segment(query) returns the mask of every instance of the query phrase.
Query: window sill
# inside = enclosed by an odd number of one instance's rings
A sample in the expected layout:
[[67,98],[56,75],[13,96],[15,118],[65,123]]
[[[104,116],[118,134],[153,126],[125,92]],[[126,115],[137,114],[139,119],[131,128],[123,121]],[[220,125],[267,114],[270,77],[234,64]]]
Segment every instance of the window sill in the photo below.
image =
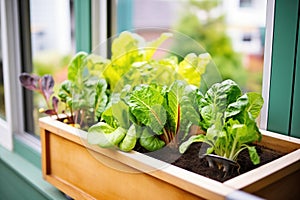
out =
[[60,200],[60,199],[65,200],[66,198],[63,194],[50,184],[43,180],[41,170],[23,158],[19,155],[13,152],[11,152],[0,146],[0,160],[10,168],[21,178],[29,184],[32,188],[38,192],[47,199],[51,199]]

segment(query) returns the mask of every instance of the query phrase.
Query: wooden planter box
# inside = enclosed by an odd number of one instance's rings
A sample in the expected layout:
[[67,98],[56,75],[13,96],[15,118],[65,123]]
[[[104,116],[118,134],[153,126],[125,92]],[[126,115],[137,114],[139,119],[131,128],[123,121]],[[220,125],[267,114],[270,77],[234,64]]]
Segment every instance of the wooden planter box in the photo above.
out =
[[251,193],[260,197],[271,199],[294,199],[300,196],[299,184],[300,176],[300,140],[293,138],[269,132],[263,131],[262,145],[288,154],[269,163],[222,183],[171,165],[137,152],[133,152],[127,153],[109,149],[105,149],[95,146],[89,146],[83,138],[86,138],[86,133],[49,117],[40,118],[41,139],[42,145],[42,169],[44,179],[51,183],[60,190],[75,199],[129,199],[144,199],[173,199],[212,199],[216,200],[221,199],[232,199],[236,195],[243,195],[242,199],[252,199],[256,197],[249,194],[247,198],[247,193]]

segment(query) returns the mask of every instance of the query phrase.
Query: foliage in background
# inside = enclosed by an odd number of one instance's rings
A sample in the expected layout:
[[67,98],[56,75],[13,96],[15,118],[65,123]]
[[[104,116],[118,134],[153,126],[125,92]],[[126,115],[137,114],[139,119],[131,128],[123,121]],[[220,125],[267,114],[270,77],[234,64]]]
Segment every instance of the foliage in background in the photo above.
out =
[[46,74],[52,74],[54,77],[62,70],[66,68],[71,58],[71,55],[61,55],[54,52],[52,52],[46,51],[48,52],[39,53],[38,55],[34,56],[33,61],[34,70],[33,73],[38,74],[36,75],[42,76]]
[[[177,43],[171,48],[173,52],[177,52],[177,54],[181,55],[185,55],[191,52],[193,52],[197,54],[205,52],[209,52],[212,56],[212,59],[215,63],[217,67],[220,72],[223,79],[231,79],[238,83],[242,88],[245,86],[247,78],[245,69],[242,64],[242,59],[241,55],[235,52],[232,45],[231,40],[226,33],[225,15],[220,15],[216,16],[212,14],[213,9],[220,5],[221,1],[195,1],[191,0],[186,6],[185,11],[182,16],[177,23],[174,28],[181,33],[185,34],[193,39],[199,43],[199,45],[203,47],[202,51],[200,47],[195,49],[190,47],[189,43]],[[199,19],[199,14],[205,17],[205,19]]]

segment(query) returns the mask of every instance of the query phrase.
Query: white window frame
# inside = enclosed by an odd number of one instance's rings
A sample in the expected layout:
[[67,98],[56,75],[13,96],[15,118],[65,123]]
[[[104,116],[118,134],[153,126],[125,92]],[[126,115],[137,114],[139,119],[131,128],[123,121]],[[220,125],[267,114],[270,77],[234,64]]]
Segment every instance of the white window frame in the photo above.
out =
[[6,120],[0,119],[0,145],[1,145],[9,150],[13,150],[13,141],[15,136],[40,152],[39,140],[35,138],[29,134],[25,133],[24,128],[25,121],[24,116],[22,87],[19,81],[19,76],[21,73],[21,47],[19,23],[18,14],[18,0],[0,0],[1,18],[1,35],[2,45],[3,67],[3,74],[4,86],[5,100]]
[[275,0],[267,0],[267,9],[266,14],[267,12],[266,21],[266,27],[264,56],[264,60],[262,88],[262,95],[264,100],[264,104],[261,111],[260,124],[260,128],[264,130],[267,130],[268,115],[269,99],[270,87],[271,76],[272,56],[273,41],[274,23]]

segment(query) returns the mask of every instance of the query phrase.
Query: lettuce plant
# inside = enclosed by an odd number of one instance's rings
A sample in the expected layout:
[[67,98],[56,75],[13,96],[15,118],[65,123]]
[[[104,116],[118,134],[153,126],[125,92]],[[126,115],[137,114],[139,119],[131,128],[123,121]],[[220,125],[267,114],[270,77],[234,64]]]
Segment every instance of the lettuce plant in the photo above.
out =
[[239,153],[245,149],[249,151],[250,158],[253,164],[258,164],[260,160],[255,148],[250,143],[261,140],[261,134],[256,124],[256,118],[258,117],[263,104],[263,100],[260,94],[250,92],[243,95],[240,89],[236,83],[230,80],[226,80],[221,83],[214,84],[206,93],[199,98],[198,107],[201,119],[200,125],[207,130],[206,135],[198,135],[192,136],[180,146],[180,152],[184,153],[191,144],[195,142],[202,142],[207,143],[210,147],[207,149],[206,154],[214,153],[225,158],[236,161]]

